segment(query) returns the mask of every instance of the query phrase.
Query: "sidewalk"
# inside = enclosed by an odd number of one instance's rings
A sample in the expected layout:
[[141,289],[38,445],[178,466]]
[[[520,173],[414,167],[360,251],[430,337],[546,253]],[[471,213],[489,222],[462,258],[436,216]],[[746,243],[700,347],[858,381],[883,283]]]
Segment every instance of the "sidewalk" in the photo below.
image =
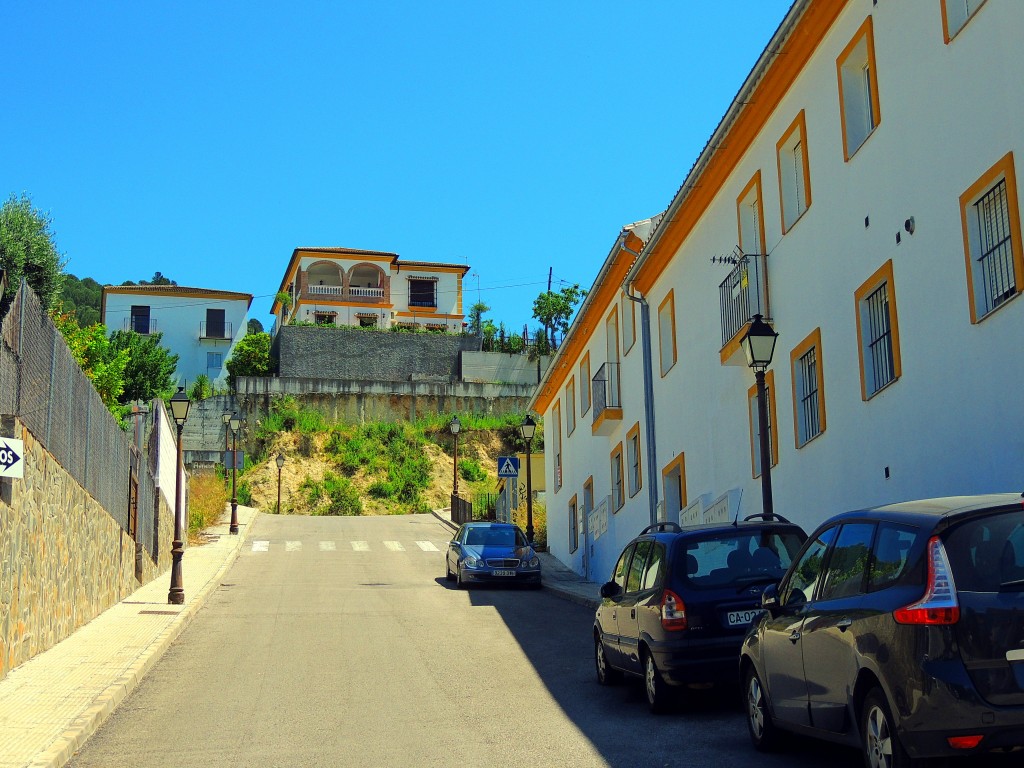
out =
[[[588,581],[563,564],[552,555],[546,552],[540,552],[537,556],[541,559],[542,569],[542,581],[544,589],[560,597],[595,610],[600,605],[599,584]],[[451,521],[450,509],[434,510],[433,515],[453,530],[457,530],[458,526]],[[4,768],[1,762],[0,768]]]
[[186,602],[181,606],[167,604],[170,574],[169,570],[92,620],[57,645],[14,669],[0,683],[0,768],[62,767],[133,689],[188,624],[238,556],[248,529],[258,513],[254,509],[238,506],[239,535],[229,535],[229,514],[217,525],[207,531],[217,538],[206,544],[186,548],[182,560],[182,577]]

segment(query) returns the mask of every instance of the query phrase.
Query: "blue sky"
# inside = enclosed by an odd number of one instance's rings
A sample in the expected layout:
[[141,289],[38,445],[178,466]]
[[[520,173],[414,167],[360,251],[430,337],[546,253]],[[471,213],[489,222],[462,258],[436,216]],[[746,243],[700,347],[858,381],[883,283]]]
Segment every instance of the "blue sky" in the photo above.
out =
[[49,212],[69,273],[107,283],[149,279],[158,270],[183,285],[254,293],[251,315],[270,327],[269,307],[295,246],[340,246],[396,252],[404,259],[469,263],[466,307],[478,296],[493,308],[488,316],[516,328],[530,321],[531,306],[553,267],[554,287],[577,282],[588,288],[623,225],[663,211],[788,9],[791,0],[676,0],[672,2],[294,2],[11,2],[4,9],[0,40],[7,72],[0,104],[0,195],[28,193],[36,207]]

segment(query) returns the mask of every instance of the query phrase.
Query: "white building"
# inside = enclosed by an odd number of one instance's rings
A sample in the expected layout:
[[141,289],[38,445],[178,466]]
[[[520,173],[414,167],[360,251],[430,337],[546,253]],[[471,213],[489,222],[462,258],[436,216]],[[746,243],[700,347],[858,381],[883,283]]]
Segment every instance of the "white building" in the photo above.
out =
[[178,355],[176,373],[180,384],[190,384],[201,374],[206,374],[217,388],[226,386],[226,364],[235,345],[247,333],[247,315],[253,296],[245,293],[167,285],[109,286],[103,288],[101,312],[102,321],[110,334],[118,330],[132,330],[145,335],[162,333],[161,345]]
[[290,322],[306,322],[321,325],[374,326],[384,328],[399,326],[457,333],[463,330],[462,282],[469,266],[402,260],[394,253],[327,247],[311,247],[294,250],[271,311],[276,317],[275,329]]
[[[654,519],[699,521],[760,514],[762,507],[754,377],[738,346],[754,313],[763,314],[780,334],[767,374],[774,510],[807,528],[844,509],[914,498],[994,491],[1024,491],[1024,411],[1016,401],[1024,373],[1024,255],[1015,171],[1024,160],[1024,103],[1010,73],[1024,71],[1024,2],[798,0],[786,16],[663,216],[625,231],[615,244],[531,405],[545,417],[548,494],[548,543],[554,555],[594,580],[606,580],[622,545]],[[650,365],[644,363],[645,331],[650,343]]]

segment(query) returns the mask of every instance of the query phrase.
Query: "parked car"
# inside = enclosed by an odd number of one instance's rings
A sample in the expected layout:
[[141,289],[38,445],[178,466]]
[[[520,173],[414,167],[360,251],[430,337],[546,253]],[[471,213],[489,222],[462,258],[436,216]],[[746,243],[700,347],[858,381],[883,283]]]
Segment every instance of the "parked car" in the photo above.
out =
[[915,759],[1024,747],[1024,508],[1020,494],[1003,494],[914,501],[841,514],[825,522],[815,531],[778,587],[767,588],[762,596],[763,613],[744,640],[740,662],[745,692],[750,738],[757,749],[773,748],[780,728],[861,747],[868,768],[900,768]]
[[684,527],[669,522],[648,526],[624,548],[609,582],[601,587],[602,602],[596,613],[593,634],[598,683],[609,685],[625,674],[643,676],[648,703],[652,712],[663,712],[681,686],[701,687],[737,681],[736,661],[743,638],[752,620],[761,612],[760,597],[764,586],[778,582],[807,537],[802,529],[779,518],[764,520],[759,516],[742,522]]
[[463,523],[449,544],[446,554],[446,578],[457,582],[459,588],[477,582],[526,584],[534,588],[541,588],[541,563],[532,545],[518,526],[512,524],[488,522]]

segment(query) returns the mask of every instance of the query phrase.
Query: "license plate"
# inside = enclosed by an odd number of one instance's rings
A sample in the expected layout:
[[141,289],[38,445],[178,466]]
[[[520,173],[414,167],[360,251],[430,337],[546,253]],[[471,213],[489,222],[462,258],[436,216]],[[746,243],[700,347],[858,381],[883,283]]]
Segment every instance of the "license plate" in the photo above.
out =
[[752,609],[741,611],[731,611],[727,613],[727,622],[729,626],[738,626],[751,623],[755,617],[761,613],[761,609]]
[[515,577],[515,570],[493,570],[491,575],[502,577]]

